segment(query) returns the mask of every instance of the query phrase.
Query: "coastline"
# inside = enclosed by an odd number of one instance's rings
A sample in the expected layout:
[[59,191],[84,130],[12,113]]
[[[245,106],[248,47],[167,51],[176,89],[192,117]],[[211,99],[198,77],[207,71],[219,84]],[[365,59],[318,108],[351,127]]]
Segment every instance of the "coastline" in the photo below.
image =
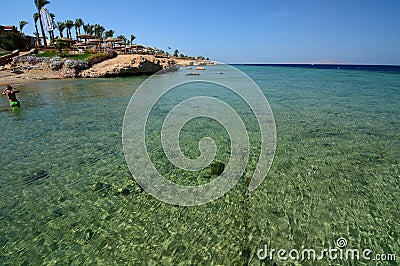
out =
[[118,55],[117,57],[95,64],[91,67],[78,73],[75,77],[66,77],[62,74],[69,70],[64,69],[53,71],[47,63],[39,63],[36,68],[31,68],[26,65],[20,65],[23,67],[23,71],[15,73],[11,72],[12,66],[9,64],[5,65],[5,70],[0,71],[0,86],[19,84],[47,80],[78,78],[97,78],[110,77],[127,76],[150,75],[158,72],[163,69],[167,69],[178,70],[180,66],[184,67],[187,66],[210,65],[215,64],[209,60],[201,60],[170,58],[162,58],[151,55],[141,55],[136,54],[132,55]]
[[29,70],[25,72],[20,74],[16,74],[12,73],[9,71],[1,71],[0,74],[0,86],[5,86],[9,84],[13,86],[14,84],[18,84],[27,83],[46,80],[63,79],[63,78],[59,76],[55,73],[52,72],[54,71],[34,70]]
[[385,72],[400,72],[400,65],[368,64],[334,64],[300,63],[233,63],[232,66],[261,66],[282,67],[303,68],[326,69],[352,70],[376,71]]

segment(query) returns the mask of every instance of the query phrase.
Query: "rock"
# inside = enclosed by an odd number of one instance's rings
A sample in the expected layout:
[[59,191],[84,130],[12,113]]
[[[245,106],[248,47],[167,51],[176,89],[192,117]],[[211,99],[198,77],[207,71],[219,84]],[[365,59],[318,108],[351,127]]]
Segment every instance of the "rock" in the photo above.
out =
[[93,187],[93,191],[97,191],[96,192],[107,190],[111,188],[111,185],[104,183],[100,182],[96,182],[96,183]]
[[190,75],[197,76],[201,74],[197,72],[196,72],[192,72],[188,73],[185,75]]
[[211,174],[213,174],[218,175],[218,176],[222,174],[225,168],[225,164],[221,162],[217,162],[219,161],[215,162],[210,165],[211,167]]
[[[163,69],[166,69],[174,65],[176,63],[174,61],[170,60],[161,61],[155,57],[150,55],[120,55],[115,58],[103,61],[103,62],[96,64],[89,69],[82,71],[79,75],[79,77],[87,78],[106,77],[123,76],[146,75],[154,74]],[[173,70],[178,70],[180,66],[176,66]]]
[[125,189],[119,189],[117,193],[119,195],[121,195],[126,196],[130,194],[132,192],[127,188],[123,188]]
[[24,178],[24,183],[26,184],[30,184],[40,179],[44,178],[48,176],[48,173],[45,171],[41,170],[37,172],[33,172],[33,173],[29,175]]
[[91,240],[94,234],[94,232],[90,229],[88,229],[84,231],[83,236],[86,241],[87,241]]

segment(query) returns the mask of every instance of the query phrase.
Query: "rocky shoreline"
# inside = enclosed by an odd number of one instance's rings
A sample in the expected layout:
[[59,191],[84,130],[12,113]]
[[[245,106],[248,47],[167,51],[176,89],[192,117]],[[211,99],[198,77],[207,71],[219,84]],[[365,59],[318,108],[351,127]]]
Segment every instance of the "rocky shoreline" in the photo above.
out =
[[158,72],[163,69],[172,69],[177,70],[180,68],[171,68],[171,66],[178,66],[173,60],[169,59],[157,58],[153,56],[149,55],[118,55],[117,57],[104,61],[100,63],[96,64],[90,68],[82,71],[78,75],[78,77],[85,78],[113,77],[120,76],[150,75]]
[[13,66],[9,63],[0,73],[0,85],[24,83],[40,80],[76,78],[99,78],[125,76],[150,75],[156,73],[161,70],[172,71],[177,71],[180,66],[194,66],[215,64],[208,60],[195,60],[168,58],[162,58],[151,55],[145,55],[132,54],[128,55],[119,55],[115,57],[96,64],[87,69],[76,72],[75,70],[64,67],[58,70],[52,70],[50,64],[45,62],[38,63],[37,65],[33,66],[26,62],[18,66],[21,71],[13,71]]

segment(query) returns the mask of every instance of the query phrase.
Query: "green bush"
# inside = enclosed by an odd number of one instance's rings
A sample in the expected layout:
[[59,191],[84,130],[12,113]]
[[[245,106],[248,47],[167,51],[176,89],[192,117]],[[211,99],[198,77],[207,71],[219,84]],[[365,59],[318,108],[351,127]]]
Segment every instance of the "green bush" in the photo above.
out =
[[69,43],[62,41],[57,41],[55,46],[57,50],[61,53],[63,49],[67,48],[68,46],[69,48]]
[[93,50],[89,49],[86,49],[84,52],[84,54],[96,54],[97,52]]
[[57,55],[57,51],[55,50],[47,50],[42,53],[40,54],[35,55],[38,57],[53,57]]
[[93,65],[101,62],[109,58],[109,55],[104,53],[99,53],[101,54],[95,54],[91,56],[87,59],[87,61],[89,65]]
[[18,49],[26,49],[25,38],[22,34],[14,32],[6,32],[1,34],[0,35],[0,49],[11,51]]

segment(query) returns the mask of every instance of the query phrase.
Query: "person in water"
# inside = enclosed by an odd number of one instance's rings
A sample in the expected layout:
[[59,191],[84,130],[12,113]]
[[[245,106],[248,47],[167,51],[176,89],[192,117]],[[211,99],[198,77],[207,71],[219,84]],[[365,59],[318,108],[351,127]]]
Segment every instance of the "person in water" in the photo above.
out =
[[6,88],[2,93],[2,94],[7,96],[10,102],[10,106],[12,109],[16,108],[20,108],[20,103],[17,99],[16,97],[16,93],[19,93],[20,91],[13,88],[13,87],[9,85],[8,84]]

